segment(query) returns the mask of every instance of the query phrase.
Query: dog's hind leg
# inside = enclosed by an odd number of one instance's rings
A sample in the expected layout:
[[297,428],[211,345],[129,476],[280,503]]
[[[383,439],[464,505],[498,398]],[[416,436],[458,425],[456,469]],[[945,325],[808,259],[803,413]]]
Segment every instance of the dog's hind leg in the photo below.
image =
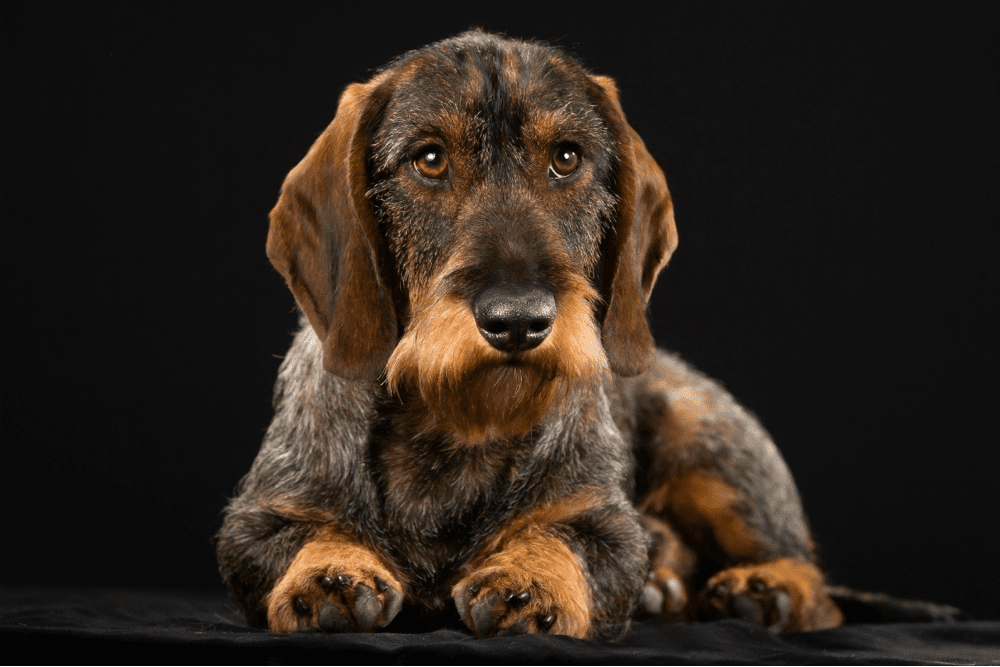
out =
[[[655,367],[646,375],[623,383],[624,397],[635,409],[634,429],[641,472],[637,484],[637,505],[655,541],[652,572],[646,588],[662,594],[663,604],[656,610],[657,595],[648,593],[643,599],[654,603],[646,611],[660,611],[663,617],[740,617],[777,630],[810,630],[839,625],[842,615],[824,591],[824,576],[816,564],[814,547],[792,476],[766,431],[716,383],[667,353],[660,352]],[[677,611],[687,602],[683,616]],[[684,582],[682,588],[672,577]]]
[[671,525],[652,513],[644,513],[640,518],[641,524],[652,540],[650,570],[640,599],[639,610],[642,614],[659,616],[663,620],[678,621],[687,620],[687,613],[690,600],[686,582],[690,581],[695,572],[697,564],[697,554],[683,539]]

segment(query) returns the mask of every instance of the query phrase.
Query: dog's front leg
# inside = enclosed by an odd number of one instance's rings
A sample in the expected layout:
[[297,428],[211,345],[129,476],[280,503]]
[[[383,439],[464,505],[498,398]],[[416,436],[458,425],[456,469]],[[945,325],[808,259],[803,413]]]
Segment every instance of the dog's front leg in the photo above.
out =
[[583,569],[572,552],[562,540],[541,527],[529,527],[507,540],[500,550],[487,557],[453,588],[452,595],[459,613],[468,627],[479,637],[526,633],[548,633],[584,637],[588,636],[591,623],[591,596]]
[[302,547],[284,574],[276,583],[267,599],[267,620],[269,629],[273,632],[326,631],[341,632],[370,632],[388,624],[399,611],[403,601],[402,585],[378,556],[356,541],[333,529],[321,533]]
[[511,521],[465,566],[451,594],[463,620],[478,637],[525,633],[547,633],[594,639],[619,640],[627,631],[648,567],[648,542],[635,513],[624,497],[612,492],[607,496],[606,488],[594,493],[582,492],[537,507]]

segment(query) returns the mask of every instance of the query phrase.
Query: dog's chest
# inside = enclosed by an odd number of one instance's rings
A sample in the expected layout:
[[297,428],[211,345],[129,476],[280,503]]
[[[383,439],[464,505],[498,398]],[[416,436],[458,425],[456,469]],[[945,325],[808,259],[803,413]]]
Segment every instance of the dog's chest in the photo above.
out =
[[482,543],[503,521],[505,500],[525,453],[516,449],[507,452],[468,447],[457,449],[445,448],[433,442],[382,442],[372,462],[380,496],[381,529],[388,541],[384,546],[410,581],[411,587],[428,607],[435,608],[447,603],[447,594],[461,568],[481,547]]
[[483,446],[449,446],[433,441],[395,441],[391,439],[377,447],[374,465],[380,490],[386,528],[403,538],[412,537],[424,542],[443,542],[455,548],[455,541],[467,541],[482,523],[482,513],[489,511],[515,478],[519,464],[524,458],[524,448],[513,446],[508,449]]

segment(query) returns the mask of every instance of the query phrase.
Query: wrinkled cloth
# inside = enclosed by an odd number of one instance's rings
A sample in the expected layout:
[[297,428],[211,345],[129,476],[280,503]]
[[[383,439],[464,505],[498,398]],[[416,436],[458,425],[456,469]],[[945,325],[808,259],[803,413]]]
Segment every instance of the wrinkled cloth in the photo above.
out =
[[743,621],[729,620],[685,625],[661,625],[651,621],[639,621],[621,643],[593,642],[557,636],[525,636],[479,639],[460,629],[441,629],[428,632],[383,632],[365,635],[335,634],[278,635],[247,627],[225,593],[108,589],[49,589],[0,587],[0,629],[6,654],[19,662],[72,663],[107,662],[159,663],[208,662],[240,663],[351,664],[792,664],[1000,664],[1000,621],[906,622],[848,624],[833,630],[777,635]]

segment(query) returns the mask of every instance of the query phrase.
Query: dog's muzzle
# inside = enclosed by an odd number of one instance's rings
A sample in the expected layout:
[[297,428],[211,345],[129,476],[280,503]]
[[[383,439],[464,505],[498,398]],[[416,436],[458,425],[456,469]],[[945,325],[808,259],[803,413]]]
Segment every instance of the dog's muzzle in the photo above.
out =
[[528,351],[540,345],[551,332],[557,312],[555,299],[552,293],[540,287],[504,284],[485,289],[473,302],[473,313],[480,332],[484,339],[497,350],[510,354]]

